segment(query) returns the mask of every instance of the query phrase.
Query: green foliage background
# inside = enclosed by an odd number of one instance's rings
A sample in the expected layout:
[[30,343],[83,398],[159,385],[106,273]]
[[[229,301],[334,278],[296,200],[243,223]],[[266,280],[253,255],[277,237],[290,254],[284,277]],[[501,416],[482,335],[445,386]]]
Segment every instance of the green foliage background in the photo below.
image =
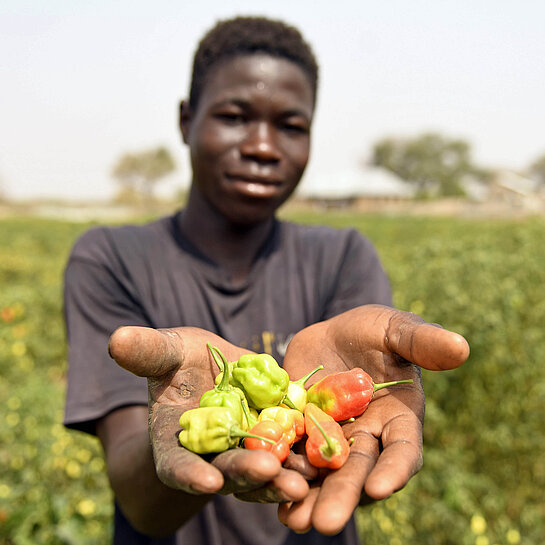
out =
[[[458,370],[439,373],[423,372],[427,398],[424,468],[405,488],[386,501],[360,508],[357,519],[365,543],[376,545],[432,544],[437,545],[542,545],[545,535],[545,289],[545,222],[538,218],[516,221],[495,221],[431,218],[366,216],[350,214],[290,214],[297,221],[357,227],[375,243],[393,284],[396,305],[465,335],[473,349],[468,363]],[[102,456],[97,440],[80,433],[66,431],[62,426],[66,365],[66,354],[62,316],[62,272],[72,243],[90,225],[47,220],[8,219],[0,221],[0,401],[3,417],[0,421],[0,545],[61,544],[106,544],[110,540],[112,508]]]

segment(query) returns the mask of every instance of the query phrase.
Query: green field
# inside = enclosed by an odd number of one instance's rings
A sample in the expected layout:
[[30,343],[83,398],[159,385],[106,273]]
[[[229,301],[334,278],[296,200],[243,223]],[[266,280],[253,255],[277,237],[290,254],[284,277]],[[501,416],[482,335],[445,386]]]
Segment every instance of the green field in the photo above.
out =
[[[364,542],[371,545],[543,545],[545,534],[545,221],[535,218],[518,221],[492,221],[437,218],[364,216],[336,213],[308,214],[289,217],[305,222],[357,227],[374,242],[390,276],[397,306],[465,335],[473,349],[468,363],[460,369],[443,373],[423,372],[427,398],[424,467],[407,487],[386,501],[361,508],[357,515]],[[108,544],[111,527],[111,500],[98,441],[76,432],[67,432],[62,426],[66,365],[66,353],[62,315],[62,274],[67,255],[76,237],[90,225],[35,219],[0,219],[0,401],[3,417],[0,421],[0,545]]]

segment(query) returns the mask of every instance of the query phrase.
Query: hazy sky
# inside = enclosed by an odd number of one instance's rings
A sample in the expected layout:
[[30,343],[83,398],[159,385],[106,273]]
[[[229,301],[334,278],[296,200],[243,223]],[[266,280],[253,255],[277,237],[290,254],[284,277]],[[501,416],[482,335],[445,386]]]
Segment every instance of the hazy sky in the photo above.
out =
[[10,197],[105,198],[112,194],[116,188],[109,171],[121,153],[163,145],[170,149],[180,166],[175,176],[164,184],[163,193],[188,182],[187,156],[177,132],[177,105],[188,89],[191,59],[198,40],[218,19],[241,14],[261,14],[280,18],[299,27],[318,55],[321,71],[318,108],[314,128],[311,165],[305,174],[304,187],[327,176],[333,184],[338,173],[358,168],[377,139],[391,135],[412,136],[428,130],[438,130],[449,136],[467,139],[473,146],[474,158],[481,166],[523,169],[545,151],[545,0],[365,0],[333,2],[329,0],[224,1],[204,0],[96,0],[89,2],[70,0],[1,0],[0,9],[0,185]]

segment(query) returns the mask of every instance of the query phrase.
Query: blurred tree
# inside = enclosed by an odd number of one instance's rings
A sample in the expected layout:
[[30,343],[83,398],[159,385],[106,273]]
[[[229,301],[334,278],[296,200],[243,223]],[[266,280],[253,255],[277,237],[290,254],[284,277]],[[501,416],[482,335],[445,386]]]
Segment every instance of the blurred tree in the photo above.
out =
[[537,182],[539,187],[545,187],[545,154],[535,160],[530,166],[528,170],[528,175]]
[[176,169],[175,163],[171,155],[167,149],[163,147],[136,153],[127,153],[120,157],[112,171],[112,175],[121,185],[121,197],[130,200],[130,197],[140,199],[152,200],[154,187],[157,182]]
[[371,164],[390,170],[407,182],[415,184],[418,196],[460,196],[465,194],[462,185],[463,179],[469,175],[485,180],[486,176],[485,171],[479,169],[472,163],[470,145],[466,141],[458,139],[450,139],[438,133],[425,133],[414,138],[384,138],[375,144],[372,151]]

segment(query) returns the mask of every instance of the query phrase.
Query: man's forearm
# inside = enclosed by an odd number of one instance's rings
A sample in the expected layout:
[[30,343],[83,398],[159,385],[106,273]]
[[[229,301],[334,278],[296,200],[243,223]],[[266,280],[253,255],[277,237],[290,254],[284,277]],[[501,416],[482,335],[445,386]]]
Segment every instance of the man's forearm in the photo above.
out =
[[135,529],[147,535],[159,537],[172,534],[193,516],[198,513],[213,496],[209,495],[194,495],[168,487],[159,480],[156,473],[147,426],[147,407],[127,407],[109,415],[100,423],[97,431],[105,447],[109,479],[118,503],[123,512]]

